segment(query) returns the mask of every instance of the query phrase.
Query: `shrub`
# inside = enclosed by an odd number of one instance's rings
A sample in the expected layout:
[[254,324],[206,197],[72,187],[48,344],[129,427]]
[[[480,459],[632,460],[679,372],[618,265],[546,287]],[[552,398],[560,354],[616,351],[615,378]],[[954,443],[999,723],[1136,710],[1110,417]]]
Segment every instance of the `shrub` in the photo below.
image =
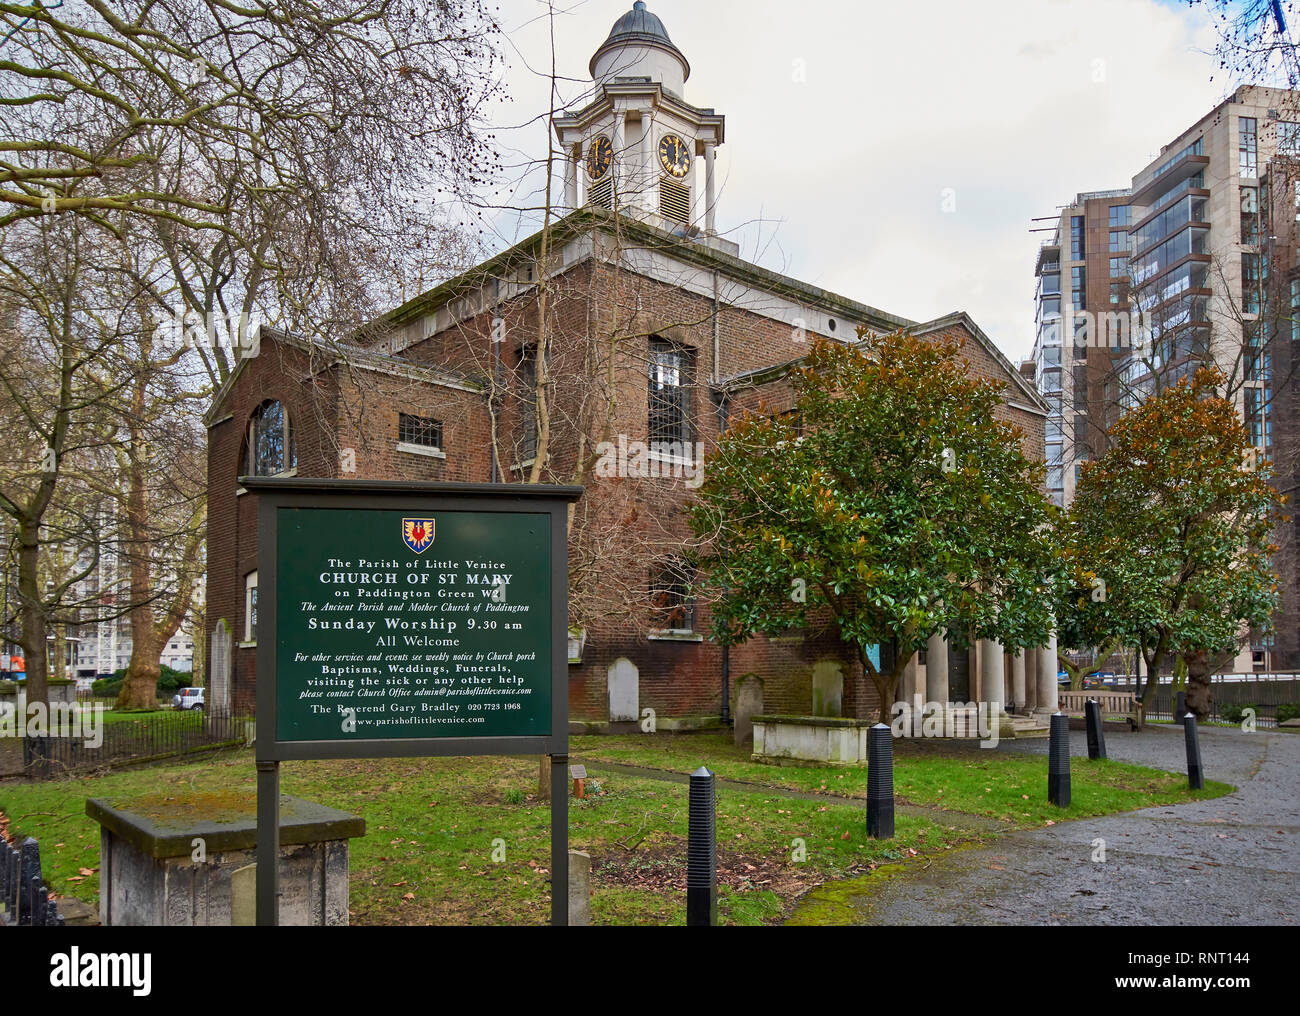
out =
[[1232,723],[1241,723],[1245,718],[1245,711],[1249,709],[1255,711],[1256,715],[1258,714],[1258,708],[1252,704],[1230,704],[1222,706],[1220,710],[1220,714],[1223,720]]
[[1288,720],[1300,718],[1300,704],[1296,703],[1285,703],[1278,706],[1276,712],[1277,720],[1279,724]]

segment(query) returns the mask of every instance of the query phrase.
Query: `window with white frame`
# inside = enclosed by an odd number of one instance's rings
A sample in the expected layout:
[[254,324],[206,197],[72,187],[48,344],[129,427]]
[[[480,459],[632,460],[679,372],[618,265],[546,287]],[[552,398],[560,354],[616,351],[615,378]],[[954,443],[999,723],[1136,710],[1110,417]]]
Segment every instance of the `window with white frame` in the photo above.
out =
[[258,572],[254,571],[246,575],[245,586],[245,623],[244,640],[246,644],[256,644],[257,621]]

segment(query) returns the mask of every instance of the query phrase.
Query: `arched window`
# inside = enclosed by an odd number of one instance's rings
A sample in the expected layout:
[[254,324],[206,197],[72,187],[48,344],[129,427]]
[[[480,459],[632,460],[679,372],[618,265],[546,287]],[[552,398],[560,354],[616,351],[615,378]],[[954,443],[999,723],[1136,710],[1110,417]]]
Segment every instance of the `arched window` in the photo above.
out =
[[297,462],[293,429],[289,416],[282,403],[274,400],[267,400],[261,404],[251,417],[240,471],[240,475],[272,476],[284,473],[296,468]]

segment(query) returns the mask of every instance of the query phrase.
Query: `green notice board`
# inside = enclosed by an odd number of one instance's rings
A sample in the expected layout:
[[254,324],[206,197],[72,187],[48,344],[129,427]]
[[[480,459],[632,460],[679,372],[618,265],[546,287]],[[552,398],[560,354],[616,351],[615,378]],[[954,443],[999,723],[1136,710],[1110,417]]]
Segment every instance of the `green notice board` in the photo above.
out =
[[381,510],[339,507],[277,507],[275,563],[275,737],[278,742],[551,736],[553,644],[551,515],[541,512]]

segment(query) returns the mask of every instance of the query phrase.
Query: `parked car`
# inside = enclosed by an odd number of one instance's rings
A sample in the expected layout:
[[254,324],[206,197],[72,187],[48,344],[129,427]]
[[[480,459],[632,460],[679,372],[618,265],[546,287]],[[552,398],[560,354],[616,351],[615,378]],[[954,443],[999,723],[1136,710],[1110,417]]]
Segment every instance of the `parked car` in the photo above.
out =
[[199,709],[201,712],[204,708],[204,688],[198,687],[187,687],[179,690],[177,694],[173,696],[172,703],[175,708],[179,710]]
[[1115,687],[1117,680],[1116,675],[1112,672],[1094,672],[1084,677],[1083,688],[1091,690],[1102,690]]

